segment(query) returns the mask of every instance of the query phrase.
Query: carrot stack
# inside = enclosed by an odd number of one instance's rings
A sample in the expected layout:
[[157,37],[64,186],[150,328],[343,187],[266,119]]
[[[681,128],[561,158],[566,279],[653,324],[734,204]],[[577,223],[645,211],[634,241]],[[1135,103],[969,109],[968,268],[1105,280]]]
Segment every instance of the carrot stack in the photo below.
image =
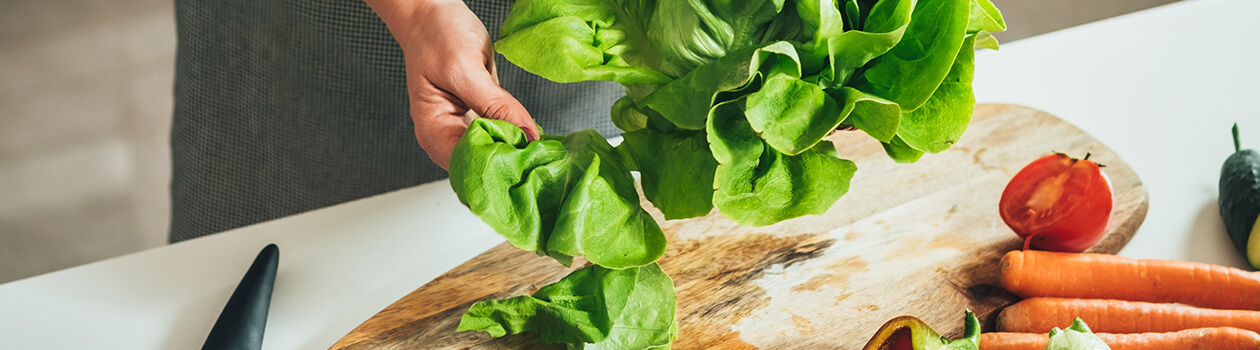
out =
[[997,330],[1002,332],[1047,333],[1051,328],[1068,326],[1077,317],[1084,319],[1092,331],[1103,333],[1124,333],[1169,332],[1198,328],[1233,327],[1260,333],[1260,311],[1203,309],[1179,304],[1134,302],[1118,300],[1081,299],[1034,297],[1016,303],[1004,309],[997,318]]
[[1179,261],[1141,260],[1102,254],[1064,253],[1037,251],[1011,251],[1001,259],[1001,284],[1007,290],[1026,299],[1003,310],[997,320],[999,333],[982,334],[981,350],[1043,349],[1048,339],[1047,332],[1054,327],[1067,327],[1078,316],[1114,350],[1153,349],[1260,349],[1260,278],[1260,274],[1217,265]]
[[1001,284],[1007,290],[1022,297],[1055,297],[1123,300],[1166,303],[1179,303],[1208,308],[1227,309],[1260,310],[1260,276],[1247,271],[1216,265],[1179,261],[1155,260],[1141,260],[1105,254],[1065,253],[1038,251],[1011,251],[1001,259]]
[[[1126,334],[1096,333],[1097,336],[1113,350],[1170,350],[1193,349],[1216,350],[1254,350],[1260,348],[1260,335],[1250,331],[1226,327],[1201,328],[1161,333],[1140,333]],[[995,332],[981,334],[980,345],[981,350],[1044,350],[1048,340],[1048,334]]]

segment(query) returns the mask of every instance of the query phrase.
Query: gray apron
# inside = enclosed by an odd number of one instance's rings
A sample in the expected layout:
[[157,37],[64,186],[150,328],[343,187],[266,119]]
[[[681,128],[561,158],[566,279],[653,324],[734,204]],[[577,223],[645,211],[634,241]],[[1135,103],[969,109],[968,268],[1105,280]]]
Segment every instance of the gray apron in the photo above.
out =
[[[178,36],[174,115],[171,143],[173,157],[171,243],[442,179],[447,176],[418,146],[409,113],[402,52],[382,21],[362,0],[176,0]],[[610,105],[625,92],[618,84],[599,82],[559,84],[543,80],[507,62],[501,56],[496,58],[503,87],[518,99],[549,135],[590,128],[612,137],[617,133],[608,116]],[[465,0],[495,38],[507,11],[509,0]]]

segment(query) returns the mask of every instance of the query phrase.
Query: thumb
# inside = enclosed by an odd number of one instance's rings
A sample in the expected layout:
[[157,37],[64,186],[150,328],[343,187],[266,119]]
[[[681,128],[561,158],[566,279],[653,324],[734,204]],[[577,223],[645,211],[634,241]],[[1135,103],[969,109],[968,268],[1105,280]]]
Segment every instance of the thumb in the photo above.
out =
[[449,91],[463,102],[468,108],[481,117],[492,119],[507,121],[521,128],[529,140],[537,140],[540,135],[537,125],[522,104],[496,83],[494,78],[485,67],[474,66],[468,69],[464,69],[463,79],[458,79],[451,84]]

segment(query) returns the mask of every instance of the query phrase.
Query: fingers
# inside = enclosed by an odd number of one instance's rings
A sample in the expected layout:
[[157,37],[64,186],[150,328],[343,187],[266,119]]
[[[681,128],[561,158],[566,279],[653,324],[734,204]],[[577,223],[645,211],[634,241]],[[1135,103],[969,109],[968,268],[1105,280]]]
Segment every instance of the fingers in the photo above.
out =
[[449,165],[454,148],[468,127],[459,118],[438,118],[429,123],[423,124],[417,121],[415,128],[416,137],[421,146],[433,161],[443,169],[449,169]]
[[467,128],[468,122],[464,117],[468,111],[454,96],[437,88],[421,77],[418,83],[411,88],[412,94],[411,113],[414,125],[414,131],[418,143],[435,163],[444,169],[448,169],[453,149]]
[[481,117],[507,121],[521,128],[529,140],[538,140],[540,133],[532,118],[522,104],[496,83],[496,78],[489,72],[493,67],[486,67],[475,64],[462,64],[454,68],[451,77],[444,88],[460,100],[469,109]]

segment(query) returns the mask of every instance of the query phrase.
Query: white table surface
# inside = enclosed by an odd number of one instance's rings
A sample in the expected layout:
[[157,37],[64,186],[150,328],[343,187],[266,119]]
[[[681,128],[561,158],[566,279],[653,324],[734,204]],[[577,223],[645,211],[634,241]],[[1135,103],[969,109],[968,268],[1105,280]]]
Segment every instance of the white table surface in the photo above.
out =
[[[264,343],[264,349],[324,349],[362,321],[419,286],[503,240],[459,204],[446,182],[438,182],[184,242],[0,285],[0,349],[198,349],[219,312],[256,253],[269,242],[280,246],[280,265]],[[1244,147],[1260,148],[1260,67],[1259,20],[1260,2],[1249,0],[1197,0],[1178,3],[1006,44],[1000,52],[979,52],[974,86],[978,101],[1022,104],[1047,111],[1080,127],[1118,152],[1140,176],[1151,195],[1146,222],[1121,254],[1130,257],[1176,259],[1245,266],[1226,238],[1216,208],[1216,188],[1221,162],[1233,151],[1228,129],[1235,120],[1241,124]]]

